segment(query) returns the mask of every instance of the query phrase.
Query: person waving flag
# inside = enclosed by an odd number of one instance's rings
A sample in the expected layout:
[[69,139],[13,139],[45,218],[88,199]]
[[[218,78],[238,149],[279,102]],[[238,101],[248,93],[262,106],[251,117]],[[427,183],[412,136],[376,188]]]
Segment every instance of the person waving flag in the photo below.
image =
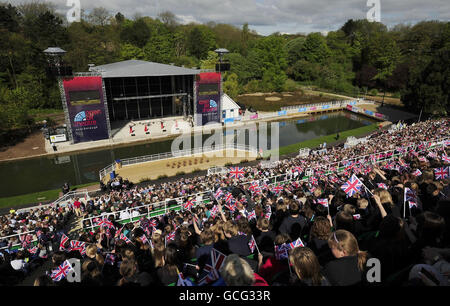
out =
[[358,191],[359,193],[362,185],[363,185],[361,181],[355,176],[357,175],[352,175],[352,176],[345,184],[341,186],[341,189],[350,197],[357,193]]

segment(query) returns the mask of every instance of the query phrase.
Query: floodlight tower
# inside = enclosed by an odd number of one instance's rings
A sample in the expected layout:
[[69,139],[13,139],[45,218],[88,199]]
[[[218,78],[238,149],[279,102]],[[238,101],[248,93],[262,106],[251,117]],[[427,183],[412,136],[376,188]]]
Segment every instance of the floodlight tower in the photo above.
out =
[[230,70],[230,63],[227,61],[224,62],[223,57],[224,55],[229,53],[229,50],[228,50],[224,48],[220,48],[213,51],[218,54],[219,58],[219,63],[216,63],[216,72],[219,72],[220,76],[220,93],[219,100],[220,98],[219,109],[219,118],[221,118],[222,114],[222,108],[223,82],[222,73],[220,72],[224,71],[225,72]]
[[72,68],[69,66],[65,66],[62,59],[66,52],[66,51],[58,47],[50,47],[43,51],[45,55],[49,65],[47,68],[47,74],[50,76],[56,77],[58,84],[60,92],[62,104],[64,112],[68,138],[71,144],[73,143],[73,138],[71,126],[70,122],[70,118],[67,106],[66,96],[63,84],[63,77],[66,76],[72,75]]

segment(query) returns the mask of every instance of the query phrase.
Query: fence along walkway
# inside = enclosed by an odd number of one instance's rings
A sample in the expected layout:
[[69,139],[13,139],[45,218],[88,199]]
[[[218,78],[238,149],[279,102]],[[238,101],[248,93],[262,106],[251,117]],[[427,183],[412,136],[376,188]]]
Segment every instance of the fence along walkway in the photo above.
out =
[[[189,156],[204,153],[203,148],[194,148],[192,149],[178,151],[174,154],[171,152],[162,153],[144,156],[139,157],[135,157],[121,160],[122,167],[124,166],[142,163],[164,159],[180,157]],[[215,146],[211,152],[225,150],[229,149],[246,151],[257,154],[257,149],[252,147],[251,146],[227,143],[228,144],[222,144]],[[115,170],[116,164],[114,163],[99,171],[99,177],[101,182],[105,177],[111,172]]]

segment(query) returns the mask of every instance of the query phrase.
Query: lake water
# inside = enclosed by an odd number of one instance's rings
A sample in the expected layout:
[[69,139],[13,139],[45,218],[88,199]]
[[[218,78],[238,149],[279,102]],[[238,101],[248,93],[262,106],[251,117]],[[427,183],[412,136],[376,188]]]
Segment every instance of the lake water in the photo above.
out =
[[[55,157],[43,157],[26,160],[0,163],[0,198],[60,188],[67,181],[72,186],[99,181],[98,171],[115,161],[114,160],[167,152],[171,151],[172,140],[163,141],[115,148],[109,148],[104,150],[84,153],[77,153]],[[279,122],[279,143],[280,147],[327,135],[334,134],[372,124],[377,121],[344,111],[311,116],[301,119],[292,119]],[[270,128],[268,133],[270,137]]]

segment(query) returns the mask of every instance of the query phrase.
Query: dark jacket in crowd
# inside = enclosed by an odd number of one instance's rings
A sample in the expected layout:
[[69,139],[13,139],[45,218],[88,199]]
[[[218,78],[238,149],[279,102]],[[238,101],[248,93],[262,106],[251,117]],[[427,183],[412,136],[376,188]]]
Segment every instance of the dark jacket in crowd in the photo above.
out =
[[331,285],[336,286],[348,286],[359,285],[363,280],[363,274],[358,268],[358,261],[357,256],[348,256],[340,258],[330,261],[324,268],[324,273]]

